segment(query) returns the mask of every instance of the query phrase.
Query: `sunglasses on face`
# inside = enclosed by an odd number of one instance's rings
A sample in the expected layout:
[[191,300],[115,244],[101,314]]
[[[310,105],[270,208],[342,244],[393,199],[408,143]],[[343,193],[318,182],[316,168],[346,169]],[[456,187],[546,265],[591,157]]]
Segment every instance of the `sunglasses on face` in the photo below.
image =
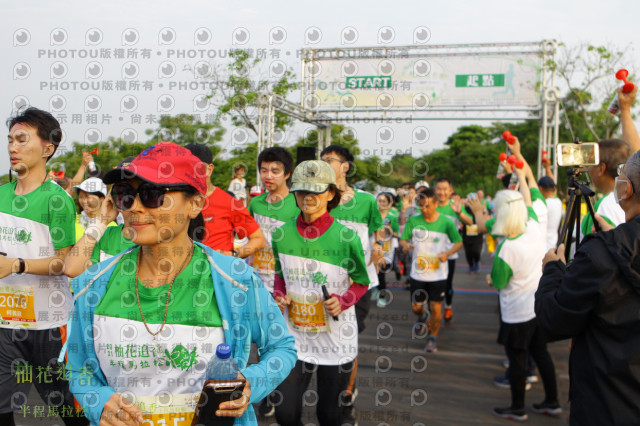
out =
[[185,191],[190,187],[165,187],[150,183],[142,183],[137,189],[126,183],[113,184],[111,192],[111,197],[116,208],[120,210],[130,210],[137,195],[143,206],[147,208],[157,208],[163,205],[164,201],[164,197],[167,192],[180,191]]

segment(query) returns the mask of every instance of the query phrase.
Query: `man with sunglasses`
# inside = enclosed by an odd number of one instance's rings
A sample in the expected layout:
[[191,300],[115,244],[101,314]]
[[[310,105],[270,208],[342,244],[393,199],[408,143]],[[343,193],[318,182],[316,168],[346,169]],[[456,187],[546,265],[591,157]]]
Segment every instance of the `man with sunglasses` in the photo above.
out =
[[[74,408],[74,401],[60,366],[54,363],[66,339],[66,327],[72,302],[68,280],[64,275],[64,258],[75,242],[74,218],[75,212],[73,201],[59,185],[47,180],[46,163],[55,153],[61,141],[62,133],[59,123],[50,113],[32,107],[9,119],[8,149],[12,172],[17,173],[17,180],[0,187],[0,226],[2,233],[0,240],[0,350],[0,425],[14,425],[13,411],[20,409],[26,402],[32,382],[45,402],[58,412],[66,425],[87,425],[85,416],[77,417]],[[29,372],[35,373],[32,380],[24,380]]]
[[535,311],[539,324],[550,341],[572,338],[570,380],[571,410],[570,421],[572,425],[637,424],[640,410],[640,261],[638,257],[638,238],[640,227],[640,152],[636,152],[620,169],[613,188],[613,197],[625,213],[624,222],[612,230],[586,236],[569,267],[565,266],[564,245],[548,252],[543,260],[543,274],[536,294]]
[[[236,257],[245,258],[254,254],[265,246],[265,238],[259,226],[247,209],[242,201],[234,198],[211,182],[211,176],[214,170],[213,157],[211,151],[205,144],[191,143],[184,146],[205,164],[205,170],[207,185],[206,201],[202,213],[204,220],[204,236],[202,243],[221,253]],[[234,247],[234,233],[241,239],[248,238],[248,242],[236,251]]]

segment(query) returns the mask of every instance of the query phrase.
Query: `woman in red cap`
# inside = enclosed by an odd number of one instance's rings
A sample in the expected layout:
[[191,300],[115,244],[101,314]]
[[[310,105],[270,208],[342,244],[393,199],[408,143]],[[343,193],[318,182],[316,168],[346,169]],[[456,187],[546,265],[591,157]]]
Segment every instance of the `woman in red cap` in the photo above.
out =
[[[75,300],[67,349],[70,386],[92,424],[109,425],[132,424],[136,421],[152,424],[190,425],[205,378],[205,367],[219,343],[228,343],[246,384],[241,397],[219,405],[216,415],[241,418],[243,425],[256,420],[251,404],[263,399],[287,376],[297,359],[294,343],[281,314],[268,292],[242,259],[222,255],[192,240],[188,232],[190,221],[196,219],[202,209],[206,187],[204,164],[183,147],[163,141],[146,149],[127,166],[114,169],[105,175],[104,182],[112,185],[111,196],[115,207],[123,213],[125,222],[123,231],[136,245],[123,253],[93,266],[73,281]],[[251,342],[258,344],[260,363],[247,366]]]

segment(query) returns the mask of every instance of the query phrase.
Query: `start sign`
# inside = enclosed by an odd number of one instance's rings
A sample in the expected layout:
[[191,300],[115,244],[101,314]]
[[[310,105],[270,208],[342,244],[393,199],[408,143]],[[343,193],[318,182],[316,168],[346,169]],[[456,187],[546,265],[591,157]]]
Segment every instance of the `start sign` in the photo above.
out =
[[356,76],[352,77],[346,77],[346,87],[349,89],[386,89],[391,88],[392,79],[391,76]]

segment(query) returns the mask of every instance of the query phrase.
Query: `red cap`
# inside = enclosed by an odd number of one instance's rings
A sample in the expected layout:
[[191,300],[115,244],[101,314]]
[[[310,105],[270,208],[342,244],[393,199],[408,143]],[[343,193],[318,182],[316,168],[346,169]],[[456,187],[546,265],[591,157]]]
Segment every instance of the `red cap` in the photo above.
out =
[[191,186],[201,193],[206,194],[206,165],[192,154],[188,149],[170,142],[161,142],[147,148],[127,165],[121,168],[116,168],[107,172],[103,179],[104,183],[110,184],[119,182],[137,177],[148,182],[169,186],[182,186],[187,185]]

